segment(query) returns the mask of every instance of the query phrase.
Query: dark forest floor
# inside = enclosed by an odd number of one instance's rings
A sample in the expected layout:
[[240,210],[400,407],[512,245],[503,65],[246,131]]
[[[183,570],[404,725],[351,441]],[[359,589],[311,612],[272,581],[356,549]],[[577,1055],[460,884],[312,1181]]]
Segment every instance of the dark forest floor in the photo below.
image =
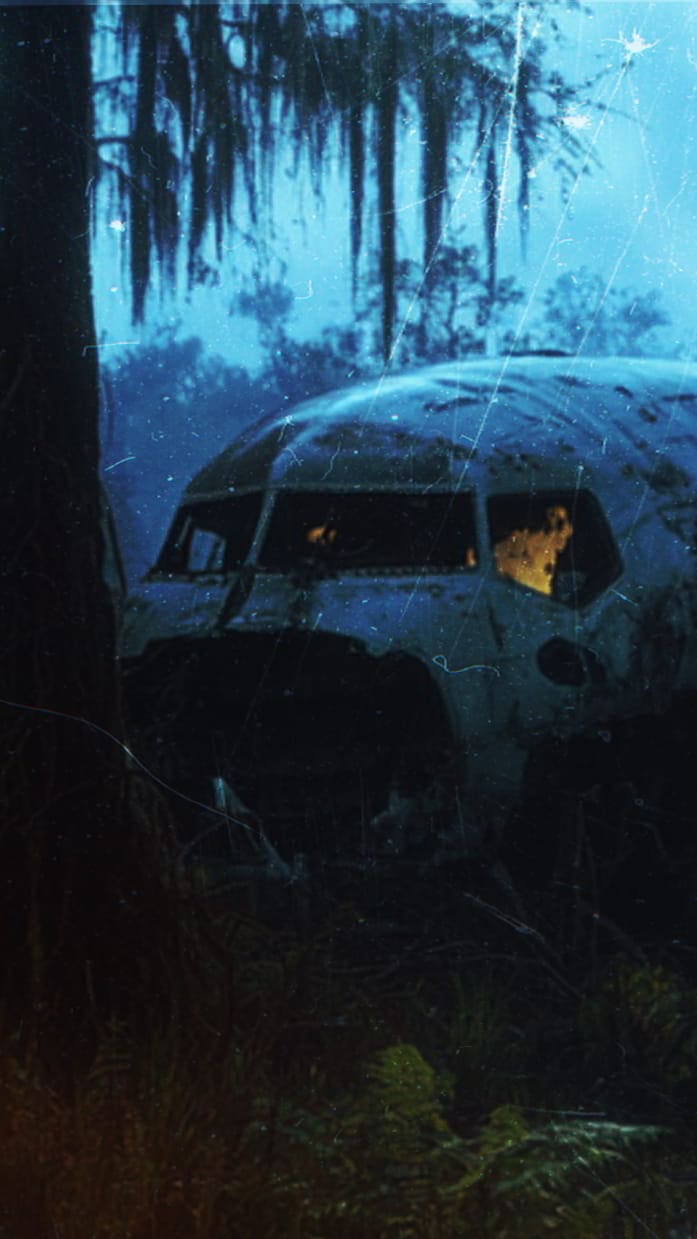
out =
[[[556,815],[573,843],[542,865],[512,837],[505,870],[472,864],[343,866],[318,865],[305,882],[260,882],[190,865],[182,898],[193,907],[208,941],[208,1000],[191,1005],[188,959],[178,960],[181,999],[176,1019],[153,1010],[136,1037],[127,1019],[102,1027],[95,1059],[67,1090],[56,1089],[42,1066],[47,1047],[21,1054],[9,1030],[0,1042],[0,1235],[13,1239],[204,1239],[296,1237],[300,1239],[425,1239],[461,1236],[537,1239],[546,1234],[593,1239],[691,1236],[697,1216],[697,942],[692,921],[692,877],[688,860],[648,870],[645,848],[590,859],[600,831],[626,841],[625,818],[599,819],[597,804],[579,800]],[[675,824],[672,806],[649,806],[643,816],[651,827]],[[148,1011],[145,992],[133,1002]]]

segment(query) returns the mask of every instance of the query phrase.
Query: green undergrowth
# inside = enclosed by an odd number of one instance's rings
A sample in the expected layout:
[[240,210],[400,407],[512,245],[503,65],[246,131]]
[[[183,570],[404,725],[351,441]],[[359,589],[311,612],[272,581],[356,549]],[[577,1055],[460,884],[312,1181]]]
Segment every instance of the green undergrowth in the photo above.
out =
[[[373,1239],[448,1239],[461,1236],[503,1239],[631,1239],[690,1235],[686,1219],[697,1217],[697,1145],[693,1113],[697,1095],[697,985],[684,958],[615,945],[566,957],[508,915],[473,921],[447,908],[441,924],[432,914],[438,891],[422,889],[420,907],[404,908],[402,918],[369,914],[350,901],[281,916],[274,928],[240,909],[243,899],[230,894],[200,912],[207,939],[207,981],[195,1006],[148,1011],[148,993],[132,996],[140,1017],[103,1022],[91,1064],[58,1084],[51,1072],[51,1046],[8,1027],[0,1038],[0,1234],[15,1239]],[[193,992],[181,959],[182,992]]]

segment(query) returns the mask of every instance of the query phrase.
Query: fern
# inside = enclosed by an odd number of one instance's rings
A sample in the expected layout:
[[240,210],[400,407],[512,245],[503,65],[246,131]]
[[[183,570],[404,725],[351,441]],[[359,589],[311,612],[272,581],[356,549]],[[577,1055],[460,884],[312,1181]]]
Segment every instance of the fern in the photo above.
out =
[[477,1141],[470,1146],[468,1171],[445,1193],[455,1201],[460,1217],[481,1216],[484,1233],[514,1239],[537,1239],[540,1233],[556,1231],[567,1239],[604,1239],[609,1227],[624,1220],[646,1227],[648,1218],[654,1234],[658,1225],[667,1226],[683,1194],[662,1168],[661,1143],[667,1136],[661,1128],[584,1120],[530,1127],[518,1106],[502,1106],[492,1112]]

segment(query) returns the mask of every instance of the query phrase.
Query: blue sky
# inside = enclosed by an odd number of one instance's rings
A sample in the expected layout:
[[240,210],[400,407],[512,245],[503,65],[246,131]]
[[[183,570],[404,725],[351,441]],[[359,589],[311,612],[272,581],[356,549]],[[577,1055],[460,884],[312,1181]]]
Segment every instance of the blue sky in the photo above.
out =
[[[587,265],[601,272],[608,283],[631,284],[642,293],[658,287],[675,323],[675,336],[688,344],[695,334],[694,303],[697,260],[697,5],[690,0],[645,0],[623,3],[608,0],[592,5],[590,12],[567,14],[564,24],[567,40],[563,68],[575,81],[604,70],[604,77],[579,98],[578,117],[585,123],[603,167],[579,181],[566,214],[554,192],[542,187],[531,226],[530,270],[543,285],[555,271]],[[593,109],[598,103],[608,106],[604,117]]]
[[[524,325],[532,319],[544,291],[561,273],[586,266],[601,274],[608,287],[632,285],[641,294],[657,288],[675,325],[667,337],[691,351],[695,336],[694,294],[697,264],[697,1],[687,0],[597,0],[585,9],[558,13],[566,39],[560,53],[550,51],[569,81],[593,80],[566,119],[589,142],[602,164],[576,180],[566,203],[562,201],[552,166],[556,151],[551,144],[537,164],[532,188],[529,249],[526,263],[520,253],[515,203],[517,168],[512,171],[509,206],[504,209],[501,234],[501,274],[512,274],[528,289]],[[287,265],[286,281],[295,297],[292,327],[300,337],[316,334],[323,326],[351,320],[345,186],[337,179],[329,182],[323,205],[287,172],[278,178],[275,251]],[[98,324],[105,346],[102,356],[121,352],[120,341],[144,341],[158,325],[181,320],[182,335],[201,335],[209,348],[235,363],[253,366],[259,357],[253,324],[230,316],[227,309],[234,290],[231,274],[224,277],[222,290],[198,290],[188,304],[182,293],[161,303],[152,297],[146,326],[134,329],[129,320],[127,291],[120,265],[121,232],[102,208],[95,254],[95,290]],[[464,225],[465,240],[480,240],[481,207],[472,179],[452,178],[452,223]],[[413,176],[413,206],[402,209],[399,224],[403,240],[416,235],[418,213],[417,140],[414,136],[412,172],[408,143],[405,147],[403,176]],[[231,263],[244,262],[244,247],[231,238]]]

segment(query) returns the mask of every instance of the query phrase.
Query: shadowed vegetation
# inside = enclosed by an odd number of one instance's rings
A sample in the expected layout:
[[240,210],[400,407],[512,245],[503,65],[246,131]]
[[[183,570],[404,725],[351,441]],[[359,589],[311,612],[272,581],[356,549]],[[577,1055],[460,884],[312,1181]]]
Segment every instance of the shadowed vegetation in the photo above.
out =
[[[193,889],[209,937],[208,996],[192,1008],[185,993],[189,962],[183,953],[178,963],[183,998],[179,1017],[162,1020],[155,1002],[145,1020],[102,1023],[92,1061],[63,1085],[47,1072],[45,1054],[21,1049],[5,1029],[0,1062],[1,1114],[0,1221],[16,1239],[119,1237],[326,1236],[331,1239],[470,1235],[532,1239],[547,1233],[590,1239],[680,1235],[679,1222],[697,1209],[693,1112],[697,1074],[697,990],[678,959],[655,962],[622,952],[608,954],[592,973],[497,918],[433,888],[406,891],[400,919],[347,900],[332,903],[302,930],[291,895],[274,931]],[[440,909],[425,920],[425,902]]]

